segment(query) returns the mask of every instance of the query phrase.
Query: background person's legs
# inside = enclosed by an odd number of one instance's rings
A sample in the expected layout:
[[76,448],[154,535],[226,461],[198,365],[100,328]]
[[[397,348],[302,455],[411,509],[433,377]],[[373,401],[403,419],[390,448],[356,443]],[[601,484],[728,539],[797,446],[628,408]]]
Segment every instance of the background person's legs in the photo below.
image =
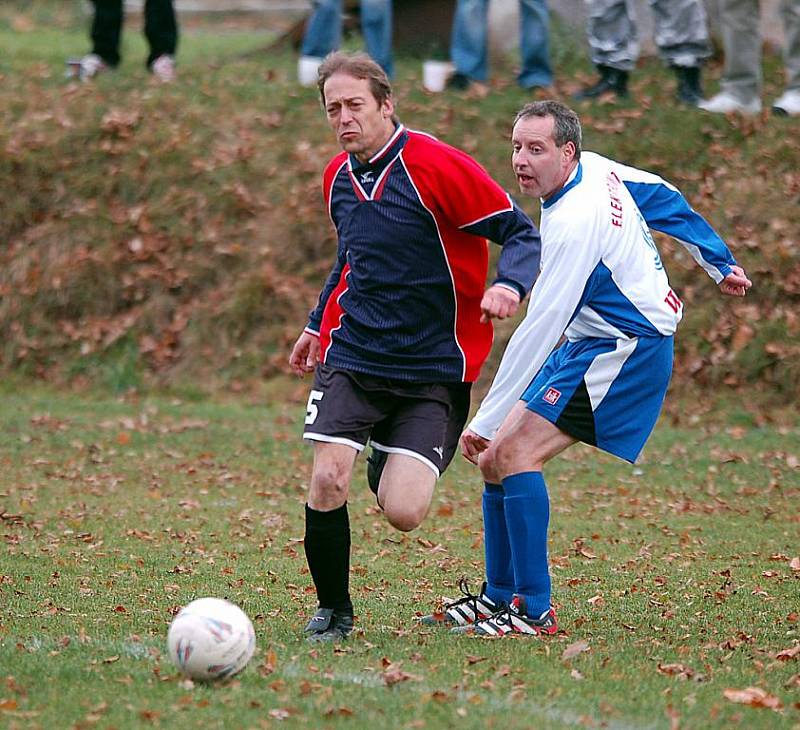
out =
[[574,95],[577,100],[593,99],[610,92],[619,97],[626,97],[628,93],[627,88],[628,74],[634,68],[639,52],[639,46],[632,8],[627,0],[588,0],[587,37],[590,47],[592,61],[596,66],[600,76],[596,82]]
[[456,75],[483,82],[488,81],[488,0],[458,0],[454,19],[451,42],[451,59],[455,67]]
[[392,0],[361,0],[361,23],[362,33],[368,54],[382,67],[390,78],[393,74],[392,41]]
[[520,42],[521,56],[521,70],[518,80],[521,87],[528,88],[549,86],[552,82],[552,72],[549,55],[549,12],[546,0],[520,0],[521,22],[521,38]]
[[776,113],[790,115],[800,115],[800,3],[796,0],[783,0],[781,7],[781,15],[784,25],[784,59],[786,82],[785,91],[773,104],[773,109]]
[[597,66],[605,66],[628,72],[634,69],[639,53],[639,43],[633,8],[629,5],[629,0],[588,0],[587,37],[591,51],[591,60]]
[[650,0],[654,18],[655,30],[654,34],[656,44],[664,61],[674,70],[678,79],[678,97],[680,101],[695,106],[702,100],[702,91],[700,83],[700,68],[711,53],[707,16],[703,0]]
[[176,52],[178,40],[178,27],[172,0],[146,0],[144,9],[145,21],[144,30],[149,46],[149,54],[147,60],[148,68],[158,58],[163,55],[174,56]]
[[119,50],[123,21],[123,0],[93,0],[95,11],[91,28],[92,52],[101,58],[108,65],[113,67],[118,65],[121,59]]
[[720,0],[720,21],[724,52],[724,68],[721,83],[721,89],[745,104],[759,98],[762,81],[761,60],[761,43],[759,5],[758,0]]
[[317,0],[314,4],[314,11],[308,23],[301,48],[301,55],[322,58],[340,46],[342,27],[342,0]]

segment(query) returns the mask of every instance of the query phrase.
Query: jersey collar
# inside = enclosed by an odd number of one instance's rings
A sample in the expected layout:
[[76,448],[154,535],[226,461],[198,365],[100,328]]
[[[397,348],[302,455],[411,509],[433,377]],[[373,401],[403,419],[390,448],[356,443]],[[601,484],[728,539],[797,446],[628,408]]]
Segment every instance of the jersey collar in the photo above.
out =
[[348,155],[348,170],[354,184],[362,193],[365,199],[371,199],[380,181],[391,164],[405,145],[408,139],[408,134],[404,125],[398,124],[395,131],[383,147],[365,163],[360,163],[353,154]]
[[565,185],[555,194],[548,199],[542,202],[542,208],[549,208],[554,204],[570,190],[581,182],[582,178],[582,164],[579,160],[578,164]]

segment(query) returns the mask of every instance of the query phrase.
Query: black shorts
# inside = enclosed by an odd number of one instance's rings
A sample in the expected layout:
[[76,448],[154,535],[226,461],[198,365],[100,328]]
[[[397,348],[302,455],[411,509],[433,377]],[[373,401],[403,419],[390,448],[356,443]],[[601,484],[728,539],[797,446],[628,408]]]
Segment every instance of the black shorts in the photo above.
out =
[[369,441],[376,450],[409,455],[418,459],[430,467],[438,477],[448,466],[454,455],[469,412],[471,383],[414,383],[341,370],[321,364],[316,369],[313,387],[308,400],[303,439],[346,444],[361,452]]

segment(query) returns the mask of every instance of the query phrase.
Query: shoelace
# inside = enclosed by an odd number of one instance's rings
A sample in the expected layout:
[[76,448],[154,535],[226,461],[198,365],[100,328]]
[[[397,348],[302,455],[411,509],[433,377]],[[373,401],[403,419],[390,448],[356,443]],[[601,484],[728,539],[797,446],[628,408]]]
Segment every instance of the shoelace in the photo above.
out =
[[491,622],[501,626],[506,625],[511,625],[511,620],[512,616],[509,607],[504,607],[494,614],[485,621]]
[[480,596],[472,593],[469,589],[466,577],[462,577],[458,582],[458,586],[464,596],[463,598],[457,600],[447,604],[443,607],[445,611],[451,608],[467,604],[477,615],[478,611],[477,602]]

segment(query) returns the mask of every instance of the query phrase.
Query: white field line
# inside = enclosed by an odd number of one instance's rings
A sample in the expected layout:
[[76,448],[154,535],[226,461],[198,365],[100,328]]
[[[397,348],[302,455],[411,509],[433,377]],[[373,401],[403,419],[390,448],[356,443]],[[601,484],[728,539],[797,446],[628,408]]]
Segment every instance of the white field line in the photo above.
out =
[[[567,727],[585,728],[586,713],[581,713],[560,707],[556,704],[543,705],[527,700],[511,700],[505,695],[482,693],[481,696],[487,706],[499,713],[512,713],[516,716],[525,715],[531,718],[540,718],[560,723]],[[166,642],[144,641],[139,642],[125,641],[100,641],[89,639],[82,641],[78,636],[69,636],[71,646],[84,646],[103,650],[110,655],[119,655],[138,660],[151,659],[150,648],[158,649],[167,661]],[[367,672],[334,672],[325,672],[324,679],[343,685],[355,685],[370,689],[382,689],[386,686],[379,674]],[[48,651],[64,648],[63,637],[57,638],[36,636],[23,638],[7,637],[0,640],[0,648],[14,647],[21,642],[29,652]],[[603,718],[604,730],[655,730],[666,725],[653,722],[645,724],[633,724],[621,719]],[[307,668],[295,663],[287,663],[276,668],[275,675],[293,679],[308,676]],[[405,690],[421,695],[430,694],[434,691],[425,682],[410,681],[403,684]],[[468,705],[472,693],[460,691],[455,694],[456,701],[463,702]]]

